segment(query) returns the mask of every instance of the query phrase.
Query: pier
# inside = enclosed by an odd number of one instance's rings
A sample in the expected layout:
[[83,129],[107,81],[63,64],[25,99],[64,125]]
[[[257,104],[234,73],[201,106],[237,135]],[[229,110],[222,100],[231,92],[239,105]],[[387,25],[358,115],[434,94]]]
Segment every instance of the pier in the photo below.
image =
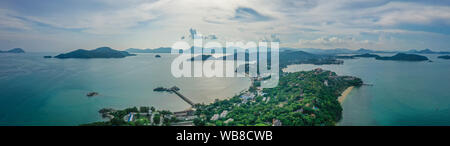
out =
[[170,90],[177,95],[182,99],[193,107],[194,107],[195,104],[189,99],[180,93],[176,90]]
[[181,90],[177,87],[175,86],[171,88],[167,88],[159,87],[154,89],[154,91],[159,92],[165,91],[167,92],[174,93],[182,99],[193,107],[195,106],[195,103],[191,101],[191,100],[180,93],[177,91]]

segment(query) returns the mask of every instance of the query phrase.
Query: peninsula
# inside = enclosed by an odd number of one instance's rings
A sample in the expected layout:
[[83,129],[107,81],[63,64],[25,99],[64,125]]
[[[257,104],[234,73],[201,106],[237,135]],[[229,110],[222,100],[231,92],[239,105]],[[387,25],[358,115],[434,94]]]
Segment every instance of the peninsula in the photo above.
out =
[[101,47],[93,50],[89,50],[79,49],[68,53],[56,55],[55,58],[63,59],[70,58],[113,58],[123,58],[129,56],[135,56],[135,54],[131,54],[125,51],[120,51],[112,49],[108,47]]
[[[278,86],[274,88],[268,88],[262,89],[259,83],[265,79],[261,78],[252,78],[252,84],[250,88],[233,97],[223,100],[217,100],[210,104],[194,104],[192,108],[182,111],[177,112],[165,111],[159,111],[151,107],[129,108],[122,110],[101,110],[102,117],[109,117],[109,121],[91,123],[85,125],[92,126],[105,125],[109,126],[138,125],[171,126],[175,125],[182,126],[190,125],[203,126],[279,126],[283,125],[290,126],[331,126],[336,124],[342,117],[342,108],[340,102],[339,96],[345,96],[352,88],[360,86],[364,84],[360,78],[349,76],[338,76],[336,73],[318,68],[314,70],[291,73],[286,73],[281,76]],[[164,92],[174,92],[180,90],[176,87],[170,88],[158,87],[153,91]]]

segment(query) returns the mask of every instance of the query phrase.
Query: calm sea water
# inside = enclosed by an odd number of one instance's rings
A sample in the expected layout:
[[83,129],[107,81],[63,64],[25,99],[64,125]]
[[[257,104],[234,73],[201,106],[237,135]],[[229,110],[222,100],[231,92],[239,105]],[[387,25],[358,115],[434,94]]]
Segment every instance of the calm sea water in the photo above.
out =
[[[157,86],[171,87],[175,85],[181,88],[181,93],[198,103],[206,103],[232,96],[249,87],[251,81],[247,78],[176,78],[172,76],[170,67],[172,60],[177,56],[168,54],[160,54],[163,58],[155,58],[153,54],[140,54],[136,56],[118,59],[43,59],[43,55],[57,55],[53,53],[28,53],[24,54],[0,54],[0,125],[74,125],[103,120],[98,113],[99,109],[107,107],[120,109],[135,106],[153,106],[160,109],[165,109],[174,111],[186,109],[190,106],[174,94],[152,92]],[[98,92],[99,96],[88,98],[86,94],[93,91]]]
[[[319,67],[336,72],[341,75],[352,75],[362,78],[365,83],[372,84],[374,86],[363,86],[359,88],[354,88],[343,104],[343,119],[338,125],[450,125],[450,60],[437,59],[437,55],[425,55],[435,62],[413,62],[391,61],[381,61],[370,58],[365,58],[348,60],[342,65],[292,65],[287,67],[286,71],[291,71],[310,70]],[[383,56],[388,54],[379,54]]]

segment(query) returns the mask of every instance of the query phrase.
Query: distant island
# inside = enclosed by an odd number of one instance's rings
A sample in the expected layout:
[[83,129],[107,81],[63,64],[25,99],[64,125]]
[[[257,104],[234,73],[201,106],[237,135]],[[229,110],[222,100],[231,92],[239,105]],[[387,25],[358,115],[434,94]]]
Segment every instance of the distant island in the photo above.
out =
[[25,53],[25,51],[23,49],[19,48],[15,48],[7,51],[0,51],[0,53]]
[[159,47],[161,48],[151,49],[144,49],[130,48],[126,50],[127,52],[132,53],[171,53],[171,48],[167,47]]
[[356,55],[346,56],[335,56],[336,58],[341,59],[349,59],[362,58],[360,57],[365,58],[374,58],[379,57],[381,56],[374,54],[367,53],[363,54]]
[[292,51],[299,50],[311,53],[318,54],[356,54],[375,53],[395,53],[398,51],[387,51],[373,50],[362,48],[356,50],[344,48],[327,49],[309,48],[280,48],[280,50],[290,50]]
[[443,56],[438,56],[438,58],[443,59],[450,59],[450,56],[449,55],[445,55]]
[[[376,53],[397,53],[416,54],[450,54],[450,52],[446,51],[434,51],[428,48],[421,50],[412,49],[404,51],[390,50],[380,51],[382,50],[374,50],[362,48],[356,50],[344,48],[327,49],[309,48],[280,48],[280,51],[290,50],[293,51],[299,50],[311,53],[318,54],[327,54],[331,55],[342,54],[357,54]],[[353,57],[345,56],[340,57],[340,59],[350,59]]]
[[212,55],[198,55],[200,56],[193,57],[188,60],[193,61],[198,61],[196,60],[200,61],[204,61],[210,58],[212,59],[215,59],[210,57],[212,57]]
[[388,60],[405,61],[423,61],[430,60],[427,57],[419,55],[413,54],[412,54],[399,53],[395,55],[390,57],[377,57],[374,59],[381,60]]
[[450,54],[450,52],[438,51],[440,52],[435,51],[431,51],[433,50],[427,48],[427,49],[416,51],[418,50],[413,49],[405,52],[405,53],[409,53],[424,54]]
[[135,54],[131,54],[125,51],[120,51],[112,49],[108,47],[101,47],[94,50],[89,50],[79,49],[68,53],[56,55],[55,58],[63,59],[68,58],[123,58],[129,56],[135,56]]
[[357,55],[353,55],[353,57],[358,57],[373,58],[380,57],[380,56],[375,54],[365,53],[366,54]]
[[[279,55],[279,64],[280,68],[284,68],[288,66],[288,65],[297,64],[312,64],[316,65],[333,64],[343,64],[343,60],[337,60],[331,56],[325,55],[314,54],[302,51],[281,51]],[[270,60],[270,55],[269,58]]]

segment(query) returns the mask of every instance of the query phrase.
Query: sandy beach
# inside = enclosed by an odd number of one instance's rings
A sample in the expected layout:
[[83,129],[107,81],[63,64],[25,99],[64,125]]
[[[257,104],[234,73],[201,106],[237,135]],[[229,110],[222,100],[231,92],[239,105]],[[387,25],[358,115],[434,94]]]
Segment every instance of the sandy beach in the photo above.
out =
[[349,87],[345,90],[343,91],[345,92],[342,92],[341,96],[338,97],[339,104],[340,102],[342,104],[345,100],[347,96],[352,90],[354,87],[355,86],[351,86]]

